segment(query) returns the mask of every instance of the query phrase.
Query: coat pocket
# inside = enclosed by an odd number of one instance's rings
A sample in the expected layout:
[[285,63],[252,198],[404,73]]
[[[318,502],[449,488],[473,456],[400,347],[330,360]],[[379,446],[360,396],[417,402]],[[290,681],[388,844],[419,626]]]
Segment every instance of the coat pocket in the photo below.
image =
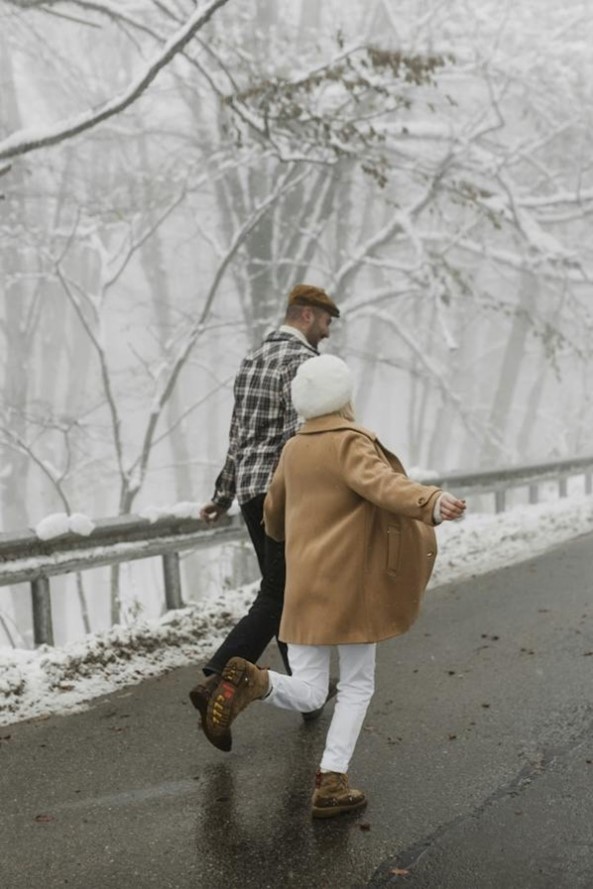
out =
[[389,525],[387,529],[388,540],[387,541],[387,572],[391,575],[397,575],[400,569],[401,549],[401,530],[400,526],[394,525]]

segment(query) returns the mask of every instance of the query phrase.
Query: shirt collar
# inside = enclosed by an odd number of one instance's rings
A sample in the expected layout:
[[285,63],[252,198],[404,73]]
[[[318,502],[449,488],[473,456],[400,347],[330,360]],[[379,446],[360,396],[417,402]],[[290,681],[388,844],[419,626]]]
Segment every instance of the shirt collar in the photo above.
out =
[[296,328],[286,324],[284,324],[279,327],[279,331],[283,333],[287,333],[292,335],[297,338],[310,349],[314,348],[309,342],[301,331]]

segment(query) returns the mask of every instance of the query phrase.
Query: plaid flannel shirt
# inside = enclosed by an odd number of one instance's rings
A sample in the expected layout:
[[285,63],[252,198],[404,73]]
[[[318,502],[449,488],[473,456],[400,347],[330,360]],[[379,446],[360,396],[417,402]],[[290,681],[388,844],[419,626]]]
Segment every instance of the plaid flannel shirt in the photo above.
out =
[[234,383],[234,403],[226,462],[216,480],[213,502],[224,508],[229,508],[236,495],[239,505],[266,491],[285,443],[298,429],[298,418],[291,401],[290,384],[300,364],[319,353],[314,347],[307,345],[297,336],[285,331],[275,331],[266,337],[262,344],[244,358]]

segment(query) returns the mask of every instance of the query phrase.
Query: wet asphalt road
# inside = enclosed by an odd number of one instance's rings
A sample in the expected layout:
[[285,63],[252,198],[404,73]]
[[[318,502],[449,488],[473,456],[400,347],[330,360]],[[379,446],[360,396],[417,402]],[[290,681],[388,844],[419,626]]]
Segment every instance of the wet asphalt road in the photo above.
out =
[[593,889],[593,535],[585,536],[530,562],[429,593],[420,621],[408,635],[380,646],[376,693],[351,768],[352,784],[366,790],[371,801],[365,812],[316,824],[308,817],[312,778],[329,719],[328,713],[315,725],[303,726],[300,716],[255,704],[235,723],[233,752],[224,755],[208,745],[196,731],[197,718],[186,697],[195,672],[186,668],[96,701],[88,712],[0,728],[0,889],[149,889],[356,889],[401,886],[423,889]]

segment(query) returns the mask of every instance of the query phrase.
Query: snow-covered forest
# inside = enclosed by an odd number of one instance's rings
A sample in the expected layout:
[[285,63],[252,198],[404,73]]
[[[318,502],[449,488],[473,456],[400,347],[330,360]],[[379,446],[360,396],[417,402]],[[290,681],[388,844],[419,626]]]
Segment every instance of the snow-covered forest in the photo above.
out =
[[[493,467],[593,453],[593,315],[591,308],[593,181],[593,9],[587,0],[473,0],[369,0],[365,2],[262,0],[252,5],[229,0],[5,0],[0,5],[0,258],[2,269],[0,451],[2,531],[17,531],[56,511],[108,517],[169,503],[207,500],[225,452],[234,374],[245,350],[281,320],[288,290],[301,280],[326,288],[343,311],[326,348],[343,356],[356,371],[356,411],[406,463],[439,471]],[[14,596],[15,614],[25,597]]]

